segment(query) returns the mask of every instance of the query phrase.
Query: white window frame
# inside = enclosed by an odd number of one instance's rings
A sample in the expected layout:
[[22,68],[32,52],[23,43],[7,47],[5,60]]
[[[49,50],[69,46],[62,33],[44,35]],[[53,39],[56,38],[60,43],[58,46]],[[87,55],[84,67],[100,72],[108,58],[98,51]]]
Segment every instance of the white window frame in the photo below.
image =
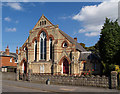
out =
[[61,69],[61,74],[63,74],[63,61],[61,65],[62,71]]
[[[40,40],[39,44],[40,42],[39,48],[40,46],[40,50],[39,53],[40,51],[39,56],[40,61],[41,60],[45,60],[44,53],[44,43],[46,36],[46,35],[47,34],[43,31],[40,35]],[[43,39],[43,59],[41,59],[41,39]],[[45,34],[45,36],[44,34],[43,36],[44,32]],[[46,43],[46,45],[47,45],[47,44]],[[46,48],[47,48],[47,47],[46,46]]]
[[[64,49],[65,48],[68,47],[68,46],[69,45],[65,42],[63,44]],[[65,43],[67,44],[67,46],[65,46],[64,47]]]
[[44,73],[44,65],[40,65],[40,73]]
[[35,40],[34,43],[34,61],[35,59],[35,47],[37,43],[35,42],[38,40]]
[[24,62],[22,65],[22,73],[24,73]]
[[16,60],[15,58],[15,63],[17,63],[18,63],[18,59],[17,62],[16,61]]
[[50,50],[50,47],[52,46],[50,46],[52,42],[51,38],[52,39],[51,37],[49,40],[49,60],[51,60],[50,55],[52,54]]
[[34,61],[35,59],[35,40],[34,42]]
[[10,62],[12,62],[12,57],[10,57]]

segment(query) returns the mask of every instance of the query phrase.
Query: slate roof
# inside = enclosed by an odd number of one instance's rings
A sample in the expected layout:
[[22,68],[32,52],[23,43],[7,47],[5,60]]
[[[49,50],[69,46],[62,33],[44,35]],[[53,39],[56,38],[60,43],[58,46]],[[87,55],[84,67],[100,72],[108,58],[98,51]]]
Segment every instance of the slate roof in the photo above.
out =
[[15,53],[9,52],[9,55],[6,55],[5,51],[0,51],[0,57],[3,56],[13,57],[14,59],[18,59],[18,55]]
[[60,33],[61,33],[73,44],[75,44],[76,49],[82,52],[87,51],[78,43],[71,37],[61,30],[59,28]]
[[91,52],[81,52],[79,59],[81,61],[86,60],[84,61],[91,60],[100,60],[98,56]]

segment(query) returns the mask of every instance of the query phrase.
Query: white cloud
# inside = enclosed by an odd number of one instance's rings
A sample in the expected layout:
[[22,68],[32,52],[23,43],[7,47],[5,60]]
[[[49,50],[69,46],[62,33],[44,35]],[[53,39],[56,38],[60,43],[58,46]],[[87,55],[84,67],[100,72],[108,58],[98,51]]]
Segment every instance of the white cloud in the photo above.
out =
[[5,17],[4,20],[8,22],[12,21],[11,20],[11,18],[9,17]]
[[8,6],[16,10],[23,10],[23,9],[20,3],[7,3],[6,6]]
[[6,32],[16,32],[16,28],[15,27],[13,28],[6,28]]
[[99,31],[102,27],[103,25],[102,24],[98,25],[92,25],[88,24],[90,25],[86,25],[85,24],[84,29],[80,29],[79,32],[80,33],[93,32],[99,32]]
[[95,36],[96,36],[100,34],[100,32],[91,32],[89,33],[85,33],[85,36],[90,36],[88,37]]
[[103,25],[106,17],[111,18],[109,19],[114,20],[118,18],[118,2],[114,2],[114,0],[109,0],[111,1],[105,1],[101,3],[98,5],[84,6],[81,10],[77,15],[74,15],[72,19],[82,22],[83,22],[83,28],[79,30],[79,33],[85,33],[86,36],[95,36],[99,35]]
[[61,16],[63,17],[59,17],[59,18],[64,20],[70,18],[72,18],[72,16]]
[[17,19],[15,22],[16,24],[20,22],[18,21]]

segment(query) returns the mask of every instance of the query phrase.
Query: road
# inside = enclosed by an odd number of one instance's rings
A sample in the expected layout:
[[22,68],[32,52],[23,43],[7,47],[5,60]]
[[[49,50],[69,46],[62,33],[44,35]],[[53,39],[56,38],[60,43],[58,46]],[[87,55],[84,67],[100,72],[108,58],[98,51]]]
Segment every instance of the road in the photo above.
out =
[[32,83],[24,81],[15,81],[7,80],[3,80],[2,83],[2,92],[49,92],[49,94],[54,94],[52,93],[56,94],[56,92],[118,92],[118,90],[112,89],[99,88],[95,87],[91,87],[75,86],[70,86],[54,85],[48,85],[36,83]]

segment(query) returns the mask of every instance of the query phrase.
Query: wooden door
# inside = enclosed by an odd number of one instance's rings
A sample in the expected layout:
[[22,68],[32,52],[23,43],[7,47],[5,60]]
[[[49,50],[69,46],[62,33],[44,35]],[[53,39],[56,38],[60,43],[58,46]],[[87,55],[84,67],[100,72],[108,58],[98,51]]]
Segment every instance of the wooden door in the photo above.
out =
[[24,62],[24,72],[26,75],[27,71],[27,62]]
[[69,74],[69,64],[67,59],[64,59],[63,62],[63,74]]

